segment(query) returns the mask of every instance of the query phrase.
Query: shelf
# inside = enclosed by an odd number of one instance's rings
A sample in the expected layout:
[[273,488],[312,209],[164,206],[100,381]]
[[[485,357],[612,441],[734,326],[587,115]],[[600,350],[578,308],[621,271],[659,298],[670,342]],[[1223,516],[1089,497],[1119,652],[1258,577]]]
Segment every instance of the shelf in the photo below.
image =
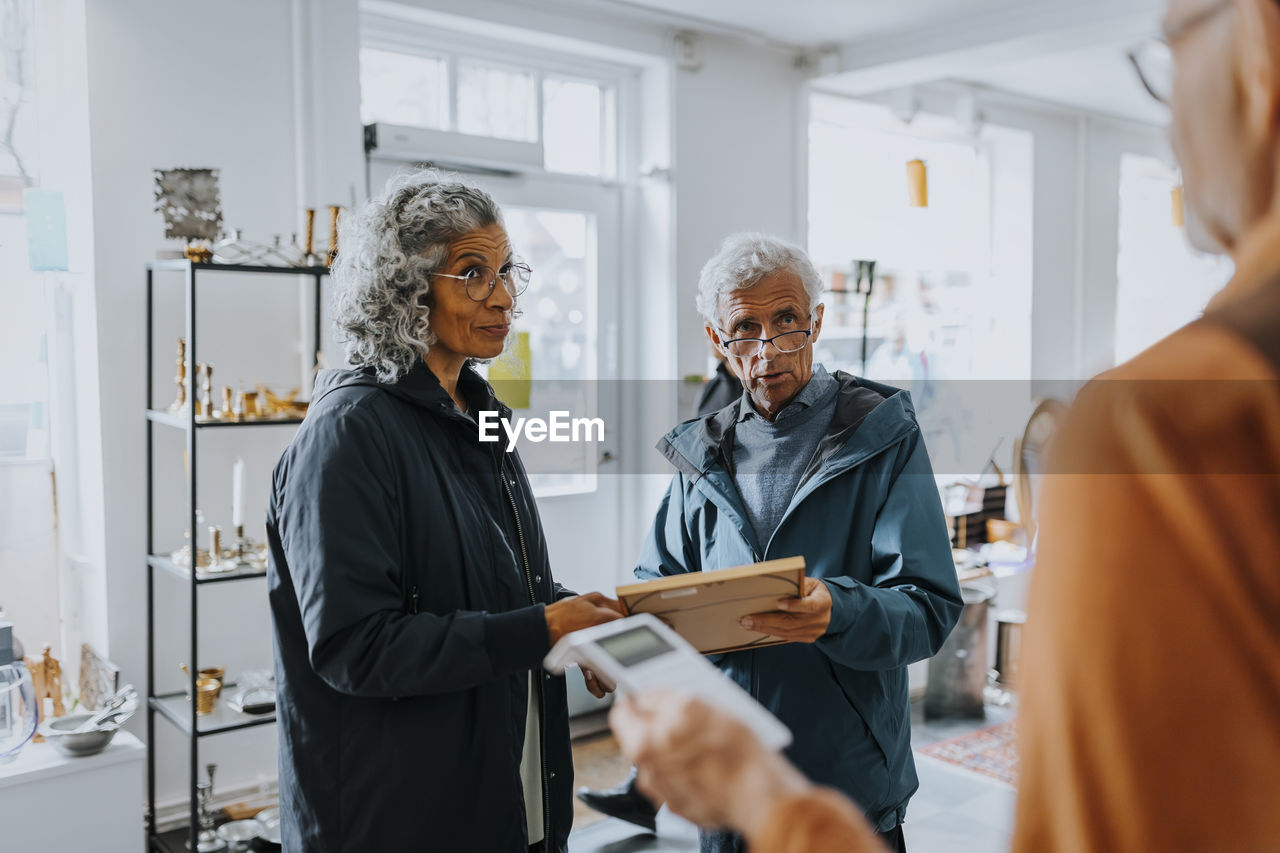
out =
[[[267,266],[257,262],[242,264],[200,263],[179,257],[146,261],[147,354],[155,356],[156,324],[153,316],[156,288],[167,288],[171,295],[186,293],[186,326],[189,336],[187,358],[194,363],[197,292],[206,272],[274,276],[281,282],[315,290],[310,322],[303,318],[301,335],[305,340],[309,326],[317,349],[322,340],[323,279],[332,273],[327,265]],[[167,719],[185,739],[194,763],[198,763],[200,739],[206,736],[276,724],[276,713],[250,714],[234,711],[229,703],[235,687],[231,683],[210,715],[196,716],[186,690],[147,697],[148,728],[158,716]],[[201,620],[195,593],[200,585],[266,578],[266,569],[248,568],[213,573],[175,564],[169,553],[147,555],[146,641],[149,664],[154,664],[158,647],[173,648],[175,638],[159,638],[154,587],[157,574],[168,574],[189,586],[191,603],[176,612],[186,612],[191,624],[190,657],[199,660],[202,656],[197,648]],[[155,424],[181,431],[193,455],[203,428],[297,427],[306,420],[292,409],[293,417],[197,421],[192,417],[195,395],[190,394],[187,407],[173,413],[164,408],[146,410],[148,446],[147,475],[148,479],[147,522],[149,540],[155,523],[155,476],[156,448],[152,447]],[[184,853],[190,827],[184,827],[161,833],[148,832],[148,850]],[[147,745],[150,792],[146,812],[155,820],[156,739]],[[148,393],[147,405],[158,397],[161,407],[167,405],[167,393],[158,388]],[[198,792],[193,780],[187,794],[191,801],[197,800]],[[169,826],[189,819],[180,814],[164,822]],[[254,842],[253,851],[269,849],[265,842]],[[187,378],[186,389],[193,392],[197,381]],[[183,500],[187,513],[194,513],[195,507]],[[244,294],[243,288],[233,288],[229,295]],[[148,693],[155,691],[154,679],[148,683]],[[149,376],[157,365],[150,363],[146,367]],[[251,438],[235,433],[232,439]]]
[[154,853],[188,853],[186,846],[189,840],[189,832],[187,828],[183,828],[171,830],[151,837],[150,842],[150,850]]
[[[213,573],[197,572],[196,583],[199,585],[265,577],[267,573],[265,569],[243,569]],[[152,555],[147,558],[148,565],[184,580],[190,580],[190,571],[185,567],[175,564],[168,555]]]
[[[248,714],[235,711],[227,703],[228,692],[234,688],[235,684],[227,684],[213,712],[197,718],[197,738],[252,727],[275,724],[276,719],[275,713],[261,714]],[[172,723],[185,735],[191,736],[191,707],[184,692],[179,692],[152,697],[148,701],[153,709]]]
[[[197,429],[214,428],[245,428],[269,426],[298,425],[303,422],[303,418],[265,418],[245,421],[223,421],[219,420],[203,421],[197,421],[195,425]],[[163,410],[148,409],[147,414],[147,419],[155,423],[184,430],[190,427],[189,417],[185,415],[176,415]]]
[[292,267],[193,262],[185,259],[165,259],[149,261],[146,269],[154,271],[185,271],[189,269],[202,272],[206,271],[219,272],[244,272],[289,275],[328,275],[330,270],[326,265]]
[[[189,838],[189,830],[184,827],[157,834],[151,838],[151,849],[156,853],[189,853],[187,846]],[[258,853],[262,851],[271,851],[271,853],[279,853],[281,847],[256,837],[246,847],[238,848],[249,853]],[[226,821],[220,816],[216,823],[220,825]],[[227,849],[236,849],[232,847]]]

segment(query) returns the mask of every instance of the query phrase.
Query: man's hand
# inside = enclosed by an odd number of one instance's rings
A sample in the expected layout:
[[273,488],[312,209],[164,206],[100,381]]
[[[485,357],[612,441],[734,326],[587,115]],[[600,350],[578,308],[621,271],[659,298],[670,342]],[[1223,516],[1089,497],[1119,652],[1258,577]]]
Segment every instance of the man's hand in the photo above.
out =
[[707,828],[728,827],[751,838],[759,829],[774,803],[787,796],[807,791],[812,786],[780,754],[765,747],[748,727],[726,712],[683,693],[664,689],[654,689],[615,701],[609,721],[621,749],[639,768],[638,783],[640,790],[658,802],[664,800],[673,811]]
[[586,594],[560,600],[545,607],[545,616],[551,646],[566,634],[617,619],[625,614],[619,602],[598,592],[591,592]]
[[791,597],[779,599],[777,603],[780,612],[770,612],[747,615],[740,620],[740,625],[745,629],[764,633],[791,642],[812,643],[825,634],[831,619],[832,601],[829,590],[823,582],[807,576],[804,580],[804,598]]

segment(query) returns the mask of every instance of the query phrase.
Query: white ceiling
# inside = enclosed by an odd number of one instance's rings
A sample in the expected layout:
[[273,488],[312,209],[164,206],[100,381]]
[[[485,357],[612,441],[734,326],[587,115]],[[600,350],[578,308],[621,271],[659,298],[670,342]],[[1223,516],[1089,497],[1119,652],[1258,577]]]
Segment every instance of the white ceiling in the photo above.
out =
[[1143,88],[1126,56],[1127,45],[1114,44],[1055,54],[995,66],[986,70],[964,75],[967,81],[1047,101],[1162,126],[1168,122],[1168,110],[1153,99]]
[[806,47],[832,43],[844,43],[883,33],[909,30],[971,15],[1032,6],[1051,6],[1063,0],[594,0],[600,6],[641,8],[752,33],[766,39]]
[[1016,18],[1032,28],[1041,20],[1061,26],[1063,3],[1071,3],[1082,17],[1097,15],[1096,31],[1070,37],[1058,49],[1031,53],[1014,60],[1000,59],[1000,50],[992,51],[992,65],[975,67],[971,61],[949,73],[943,64],[937,76],[968,81],[1030,97],[1153,124],[1164,124],[1168,113],[1150,99],[1137,82],[1124,54],[1130,43],[1107,43],[1106,35],[1115,36],[1107,15],[1128,16],[1131,30],[1133,16],[1150,20],[1150,31],[1155,33],[1162,4],[1159,0],[1108,0],[1104,3],[1078,3],[1074,0],[559,0],[564,4],[660,18],[694,29],[719,29],[762,41],[811,48],[827,44],[876,47],[884,38],[897,45],[913,33],[934,34],[953,26],[958,34],[986,27],[988,23]]

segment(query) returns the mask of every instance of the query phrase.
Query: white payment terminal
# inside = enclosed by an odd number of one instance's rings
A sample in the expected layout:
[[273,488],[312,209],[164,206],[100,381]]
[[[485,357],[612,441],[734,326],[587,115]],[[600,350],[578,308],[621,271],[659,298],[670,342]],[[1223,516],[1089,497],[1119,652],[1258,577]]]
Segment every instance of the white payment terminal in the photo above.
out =
[[543,660],[546,669],[559,675],[570,663],[586,667],[625,694],[638,692],[650,687],[663,687],[684,691],[728,712],[752,729],[765,745],[772,749],[783,749],[793,738],[787,727],[708,661],[690,644],[651,614],[642,613],[564,635]]

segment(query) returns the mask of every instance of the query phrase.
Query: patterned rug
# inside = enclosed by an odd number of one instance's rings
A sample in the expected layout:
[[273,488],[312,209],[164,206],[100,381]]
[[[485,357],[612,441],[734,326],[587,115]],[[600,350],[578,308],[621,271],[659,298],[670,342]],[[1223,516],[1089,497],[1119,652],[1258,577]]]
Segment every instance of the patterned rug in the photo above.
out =
[[1015,787],[1017,782],[1018,762],[1015,721],[1010,720],[921,748],[918,752],[977,772]]

